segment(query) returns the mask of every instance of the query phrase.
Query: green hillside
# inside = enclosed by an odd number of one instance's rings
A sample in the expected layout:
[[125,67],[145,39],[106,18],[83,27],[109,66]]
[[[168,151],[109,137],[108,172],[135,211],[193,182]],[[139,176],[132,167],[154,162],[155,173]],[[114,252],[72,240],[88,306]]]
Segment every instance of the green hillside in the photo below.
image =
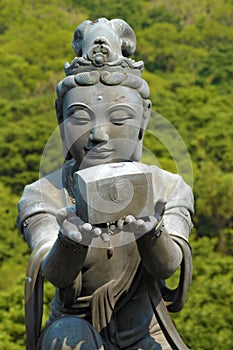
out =
[[[172,316],[182,336],[192,350],[231,350],[233,346],[232,336],[233,318],[232,267],[233,238],[232,215],[233,181],[233,143],[232,112],[233,90],[232,83],[233,63],[233,4],[231,0],[133,0],[111,1],[99,0],[37,0],[0,0],[0,112],[1,116],[0,149],[0,196],[1,200],[0,263],[0,350],[23,350],[25,346],[23,299],[23,282],[29,254],[29,250],[16,228],[17,204],[25,185],[38,179],[40,171],[53,168],[56,162],[56,154],[47,147],[44,153],[44,148],[51,135],[55,135],[53,142],[59,142],[55,136],[56,120],[54,105],[56,84],[64,75],[63,68],[64,62],[72,60],[74,56],[71,45],[74,30],[81,21],[101,17],[124,19],[133,27],[137,36],[137,50],[134,58],[145,62],[144,77],[150,85],[153,113],[144,143],[145,149],[144,160],[150,162],[156,162],[169,171],[181,173],[187,182],[192,184],[196,200],[195,226],[191,240],[194,257],[194,268],[193,281],[185,308],[179,313]],[[45,314],[47,314],[52,288],[48,284],[45,303]],[[47,160],[47,152],[52,152]]]

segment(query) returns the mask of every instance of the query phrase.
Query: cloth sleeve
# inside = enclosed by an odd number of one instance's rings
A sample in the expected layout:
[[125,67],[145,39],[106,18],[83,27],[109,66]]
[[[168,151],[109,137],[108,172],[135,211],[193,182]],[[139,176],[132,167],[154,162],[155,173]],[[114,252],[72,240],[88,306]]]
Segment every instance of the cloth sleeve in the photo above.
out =
[[56,214],[58,210],[71,204],[67,195],[61,183],[61,172],[57,172],[39,180],[32,184],[25,187],[22,197],[18,204],[18,212],[17,225],[31,249],[33,249],[43,240],[55,240],[57,236],[59,227],[56,220]]
[[162,199],[166,202],[165,211],[163,219],[167,232],[171,235],[180,237],[187,241],[188,241],[191,230],[193,226],[191,217],[194,210],[194,202],[193,193],[191,187],[184,182],[183,178],[179,175],[170,173],[161,169],[154,167],[153,177],[154,189],[153,187],[155,204],[158,199]]

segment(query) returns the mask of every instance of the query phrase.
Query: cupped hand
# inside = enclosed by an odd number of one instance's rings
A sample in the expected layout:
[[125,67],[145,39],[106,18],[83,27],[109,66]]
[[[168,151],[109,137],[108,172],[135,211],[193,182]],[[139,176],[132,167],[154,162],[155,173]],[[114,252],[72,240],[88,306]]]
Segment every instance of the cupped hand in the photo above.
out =
[[136,234],[140,234],[142,235],[149,232],[154,229],[157,225],[158,223],[158,219],[154,216],[149,216],[141,218],[138,219],[131,215],[127,215],[124,219],[119,219],[117,224],[118,228],[122,231],[135,233]]
[[76,213],[75,206],[71,206],[69,207],[63,208],[58,211],[56,215],[56,218],[61,230],[62,234],[73,241],[84,244],[89,245],[93,238],[100,236],[102,232],[100,228],[93,226],[89,223],[85,223],[82,219],[77,216]]
[[132,233],[143,235],[150,232],[151,231],[156,228],[161,221],[163,217],[165,209],[165,204],[166,204],[164,200],[158,200],[155,205],[154,208],[154,215],[152,216],[148,216],[140,218],[135,218],[134,216],[130,215],[129,215],[122,219],[119,219],[117,225],[119,230],[127,232],[132,232]]

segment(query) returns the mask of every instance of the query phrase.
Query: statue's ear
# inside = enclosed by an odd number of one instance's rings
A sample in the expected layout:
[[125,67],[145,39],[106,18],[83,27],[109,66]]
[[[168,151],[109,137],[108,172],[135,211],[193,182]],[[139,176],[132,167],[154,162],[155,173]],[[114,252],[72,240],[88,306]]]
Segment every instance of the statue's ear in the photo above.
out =
[[55,102],[55,106],[56,110],[57,119],[59,127],[60,135],[62,141],[63,153],[65,159],[68,160],[72,158],[72,156],[70,153],[66,143],[64,129],[63,117],[62,108],[62,104],[60,100],[58,98]]
[[144,131],[146,130],[151,112],[151,109],[152,105],[150,100],[145,100],[147,101],[143,101],[143,114],[141,122],[141,125],[138,136],[138,141],[133,154],[131,158],[134,161],[140,161],[142,155],[143,139],[144,135]]
[[62,105],[62,104],[61,100],[57,98],[55,101],[55,107],[57,118],[58,124],[60,127],[60,125],[63,121]]

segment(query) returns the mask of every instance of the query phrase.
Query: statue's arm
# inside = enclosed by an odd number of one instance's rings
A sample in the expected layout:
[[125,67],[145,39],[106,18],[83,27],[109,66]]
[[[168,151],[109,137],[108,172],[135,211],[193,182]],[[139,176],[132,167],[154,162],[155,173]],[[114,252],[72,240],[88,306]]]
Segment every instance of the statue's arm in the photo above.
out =
[[[150,275],[154,276],[158,279],[166,279],[170,277],[177,269],[180,265],[183,259],[183,255],[182,251],[180,247],[173,239],[173,237],[168,231],[166,223],[166,219],[163,225],[161,235],[158,237],[154,237],[152,232],[147,233],[138,239],[137,242],[138,249],[144,266],[147,270]],[[180,232],[180,238],[185,230],[186,234],[190,230],[186,222],[182,222],[182,218],[180,224],[178,228],[178,232]],[[177,219],[177,213],[174,217],[174,219]],[[169,218],[172,220],[172,217]]]
[[54,243],[50,251],[45,257],[42,262],[42,274],[54,285],[59,288],[63,288],[68,286],[72,284],[80,272],[84,264],[88,248],[88,247],[82,244],[73,241],[66,237],[59,231],[58,237]]
[[[162,220],[163,224],[160,237],[153,236],[153,231],[147,233],[137,240],[138,249],[144,266],[150,274],[160,279],[166,279],[172,275],[180,265],[183,259],[183,254],[181,249],[177,242],[180,238],[185,244],[189,245],[188,241],[191,229],[193,227],[191,218],[191,214],[193,211],[193,194],[191,189],[183,180],[180,176],[174,175],[176,176],[169,175],[169,176],[173,182],[173,186],[168,186],[170,192],[166,194],[167,203],[165,209],[165,213]],[[173,237],[178,237],[179,239],[173,239]]]
[[23,230],[24,237],[28,244],[32,250],[38,245],[44,242],[51,242],[51,247],[47,254],[44,257],[41,264],[42,275],[47,279],[55,286],[59,288],[66,287],[74,282],[82,267],[87,253],[87,247],[66,237],[60,232],[60,228],[54,215],[45,213],[38,213],[28,218],[24,221]]

